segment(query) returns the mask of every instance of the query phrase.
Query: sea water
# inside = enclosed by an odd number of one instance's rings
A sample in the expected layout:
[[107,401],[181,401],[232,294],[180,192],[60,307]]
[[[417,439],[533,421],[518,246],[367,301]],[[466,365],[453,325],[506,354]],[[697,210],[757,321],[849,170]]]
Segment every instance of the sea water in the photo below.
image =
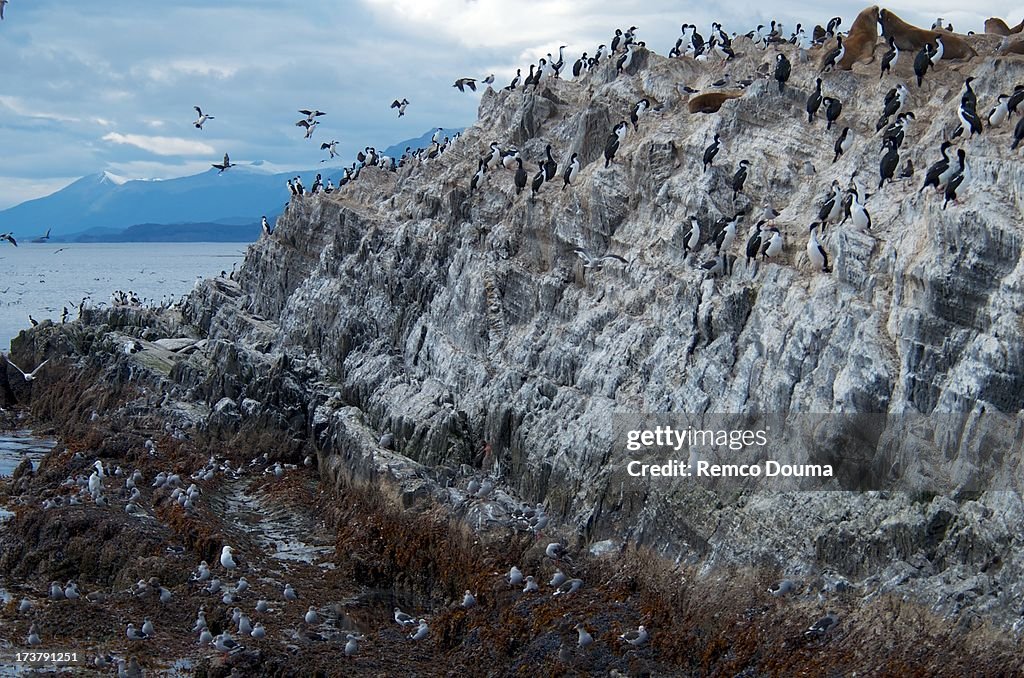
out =
[[20,242],[18,248],[0,240],[0,351],[9,351],[10,342],[20,331],[30,326],[29,316],[38,321],[49,319],[60,322],[64,306],[69,310],[69,320],[75,320],[82,297],[89,296],[93,306],[110,303],[111,293],[116,290],[132,291],[141,299],[158,303],[165,297],[178,298],[192,290],[198,277],[215,277],[241,263],[247,247],[246,243],[55,243],[39,244]]

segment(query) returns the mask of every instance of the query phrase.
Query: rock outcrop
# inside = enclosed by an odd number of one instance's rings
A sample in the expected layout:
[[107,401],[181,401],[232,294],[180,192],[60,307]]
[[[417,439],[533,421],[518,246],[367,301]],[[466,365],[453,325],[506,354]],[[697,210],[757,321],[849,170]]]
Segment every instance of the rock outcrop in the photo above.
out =
[[[981,616],[1008,630],[1018,618],[1024,586],[1019,442],[994,451],[991,431],[1016,430],[1024,399],[1024,281],[1020,158],[1010,150],[1013,122],[956,141],[967,153],[969,176],[954,204],[920,187],[942,141],[953,133],[962,82],[973,74],[981,113],[1024,78],[1024,61],[983,55],[961,63],[943,61],[909,97],[916,118],[900,151],[900,168],[911,159],[915,174],[878,187],[881,137],[874,132],[885,92],[897,82],[912,82],[911,59],[900,58],[894,74],[879,80],[877,62],[824,75],[824,93],[844,102],[833,130],[802,112],[820,61],[784,45],[794,69],[784,95],[768,77],[775,55],[739,38],[729,76],[754,82],[711,115],[689,114],[682,85],[705,88],[721,74],[697,62],[644,53],[620,76],[609,61],[577,82],[547,79],[536,91],[485,91],[476,123],[435,160],[411,163],[393,174],[370,167],[342,191],[292,201],[273,233],[253,245],[234,280],[208,280],[186,298],[179,315],[92,311],[80,324],[35,329],[14,342],[16,360],[49,357],[63,370],[97,369],[109,383],[147,383],[149,406],[178,437],[202,430],[224,439],[273,430],[279,457],[316,453],[325,483],[382,485],[407,508],[431,500],[465,511],[462,488],[471,477],[493,476],[501,491],[465,519],[476,530],[505,525],[513,507],[543,502],[582,546],[637,542],[693,566],[759,565],[806,577],[829,573],[867,597],[894,591],[917,594],[958,620]],[[728,486],[627,476],[620,432],[623,417],[657,415],[670,421],[677,413],[702,421],[718,414],[777,415],[792,426],[804,415],[834,413],[837,429],[853,415],[875,415],[875,444],[859,463],[872,470],[868,492],[847,491],[843,482]],[[815,271],[803,254],[807,231],[833,178],[846,185],[854,171],[870,193],[871,231],[832,224],[821,239],[835,264],[831,275]],[[533,168],[549,142],[561,164],[576,152],[585,166],[571,186],[562,189],[561,173],[535,196],[515,193],[511,171],[493,168],[471,195],[469,181],[491,141],[517,146]],[[768,200],[787,243],[781,256],[745,267],[742,246]],[[746,211],[730,274],[712,278],[699,265],[714,255],[710,223]],[[652,103],[607,169],[602,154],[609,132],[642,96]],[[584,269],[572,250],[622,255],[630,264]],[[37,417],[56,416],[58,405],[42,379],[32,396]],[[683,237],[692,214],[706,227],[697,255],[684,253]],[[740,160],[750,160],[749,178],[735,200],[729,182]],[[712,167],[702,173],[701,153],[716,132],[723,146]],[[833,164],[835,138],[848,125],[856,140]],[[910,417],[929,428],[926,436],[903,435]],[[841,464],[846,448],[837,436],[828,452]],[[793,453],[803,464],[831,443]],[[131,356],[122,349],[129,338],[144,348]],[[393,450],[377,445],[386,431],[393,433]]]

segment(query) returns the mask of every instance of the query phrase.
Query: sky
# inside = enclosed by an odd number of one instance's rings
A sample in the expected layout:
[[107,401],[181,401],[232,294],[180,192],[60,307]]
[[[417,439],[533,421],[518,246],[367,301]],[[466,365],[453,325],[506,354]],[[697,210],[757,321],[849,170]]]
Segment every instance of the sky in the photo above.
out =
[[[346,164],[366,145],[382,148],[437,127],[464,127],[474,122],[480,95],[453,89],[455,78],[496,76],[496,85],[505,85],[516,71],[564,44],[567,63],[611,39],[616,27],[638,26],[637,36],[662,55],[675,43],[681,23],[695,23],[706,36],[712,20],[719,20],[729,32],[745,33],[759,23],[780,20],[789,34],[798,20],[810,27],[839,14],[846,28],[864,4],[841,0],[824,12],[820,2],[781,0],[771,5],[743,0],[720,6],[674,0],[367,0],[283,2],[264,0],[177,0],[157,3],[126,0],[69,3],[65,0],[9,0],[0,29],[0,209],[53,192],[81,176],[107,170],[128,179],[177,177],[205,171],[227,151],[235,163],[262,161],[269,170],[307,170],[320,164],[322,142],[336,140]],[[1013,26],[1024,13],[1022,2],[993,0],[980,11],[960,10],[949,0],[904,0],[884,5],[910,22],[928,26],[941,15],[959,31],[982,31],[984,18],[1001,15]],[[296,125],[300,108],[317,108],[327,113],[309,141]],[[195,104],[214,117],[200,130],[193,128]],[[400,120],[390,102],[405,97],[411,102]]]

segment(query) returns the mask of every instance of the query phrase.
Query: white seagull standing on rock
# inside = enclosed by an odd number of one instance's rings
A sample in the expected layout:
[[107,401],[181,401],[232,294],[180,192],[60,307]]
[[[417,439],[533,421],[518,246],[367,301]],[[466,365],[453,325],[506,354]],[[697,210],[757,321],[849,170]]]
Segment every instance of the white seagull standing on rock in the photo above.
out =
[[229,570],[236,569],[237,565],[232,555],[232,547],[224,544],[220,557],[220,562],[223,567]]
[[637,647],[646,643],[649,637],[649,634],[643,625],[640,625],[636,631],[628,631],[621,635],[620,638],[631,645]]
[[394,610],[394,619],[400,626],[411,626],[416,624],[416,620],[406,613],[405,613],[397,606]]
[[421,640],[427,636],[429,632],[429,628],[425,619],[420,619],[418,628],[414,632],[410,634],[409,638],[416,641]]

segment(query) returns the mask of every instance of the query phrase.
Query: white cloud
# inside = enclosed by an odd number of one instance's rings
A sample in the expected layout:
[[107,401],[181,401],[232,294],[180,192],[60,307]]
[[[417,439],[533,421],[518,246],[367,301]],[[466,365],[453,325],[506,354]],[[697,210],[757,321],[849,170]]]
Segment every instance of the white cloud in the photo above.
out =
[[0,95],[0,105],[6,108],[17,115],[31,118],[48,120],[60,122],[79,122],[78,118],[58,113],[34,109],[21,98],[13,96],[8,96]]
[[215,154],[214,148],[208,144],[176,137],[152,136],[112,132],[103,136],[102,140],[116,144],[129,145],[163,156],[204,155]]

